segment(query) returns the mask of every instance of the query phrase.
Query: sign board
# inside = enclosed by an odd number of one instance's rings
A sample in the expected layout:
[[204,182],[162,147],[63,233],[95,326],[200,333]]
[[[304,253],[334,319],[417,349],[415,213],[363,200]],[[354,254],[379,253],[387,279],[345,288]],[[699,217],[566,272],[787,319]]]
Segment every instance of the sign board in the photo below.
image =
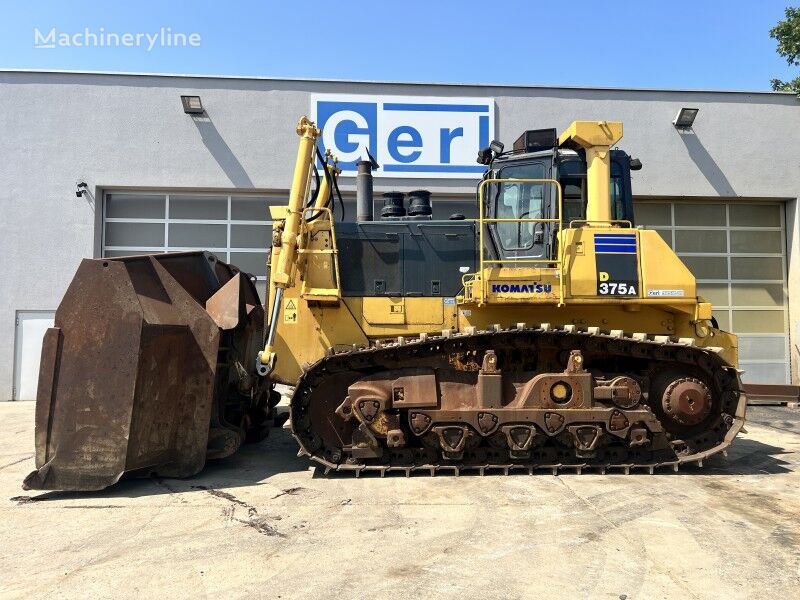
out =
[[476,163],[478,149],[488,145],[494,133],[494,100],[490,98],[343,95],[337,94],[316,94],[311,96],[311,117],[322,130],[321,151],[328,149],[337,156],[344,175],[356,175],[356,162],[367,158],[365,147],[369,149],[381,168],[373,172],[376,177],[444,177],[477,179],[486,168]]

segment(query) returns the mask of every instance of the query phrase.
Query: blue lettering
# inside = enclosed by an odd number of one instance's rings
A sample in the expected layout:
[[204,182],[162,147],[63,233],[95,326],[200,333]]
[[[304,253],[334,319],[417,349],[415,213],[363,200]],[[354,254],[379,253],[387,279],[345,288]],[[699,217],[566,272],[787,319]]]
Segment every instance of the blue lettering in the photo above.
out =
[[[472,164],[470,152],[464,152],[473,147],[479,148],[488,145],[494,132],[494,106],[488,102],[460,104],[457,100],[448,100],[441,103],[427,102],[410,97],[405,101],[386,102],[378,96],[374,98],[332,94],[321,94],[315,98],[312,109],[317,123],[323,132],[320,142],[321,150],[329,149],[339,157],[339,167],[347,171],[355,171],[357,161],[364,157],[364,148],[369,148],[384,167],[377,175],[396,176],[401,173],[480,174],[484,168]],[[446,122],[433,118],[439,114],[448,116]],[[530,282],[523,282],[531,293]],[[378,152],[385,152],[382,160]],[[433,146],[438,143],[438,153]]]
[[357,161],[364,157],[364,147],[369,148],[379,161],[383,163],[381,156],[377,154],[378,147],[377,130],[377,102],[346,102],[321,100],[316,103],[316,113],[317,123],[323,132],[320,142],[322,152],[328,149],[338,156],[340,162],[338,166],[347,171],[355,170]]
[[[389,134],[388,141],[388,150],[393,159],[398,162],[405,163],[410,163],[416,161],[421,155],[421,151],[416,150],[406,153],[400,152],[400,148],[420,148],[422,145],[422,137],[418,130],[410,126],[401,126],[396,128]],[[411,139],[400,139],[400,136],[407,136]]]
[[524,293],[535,294],[548,293],[552,292],[553,286],[550,284],[542,284],[534,281],[532,282],[521,284],[491,284],[491,289],[492,293],[504,292],[505,293]]
[[479,116],[479,148],[482,148],[488,146],[490,142],[489,139],[489,116]]
[[464,132],[463,127],[459,127],[452,130],[448,128],[440,128],[440,162],[444,164],[450,163],[451,159],[451,145],[454,138],[464,136]]
[[334,132],[334,137],[336,148],[339,152],[350,153],[359,150],[359,142],[351,140],[351,136],[355,136],[360,134],[369,135],[371,131],[367,128],[361,128],[352,120],[343,120],[337,123]]

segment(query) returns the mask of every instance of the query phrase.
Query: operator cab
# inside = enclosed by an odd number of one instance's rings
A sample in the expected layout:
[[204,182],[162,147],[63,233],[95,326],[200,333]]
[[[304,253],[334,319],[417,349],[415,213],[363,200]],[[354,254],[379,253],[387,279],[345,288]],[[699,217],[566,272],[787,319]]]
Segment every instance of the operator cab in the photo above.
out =
[[[500,219],[544,219],[540,221],[494,222],[487,225],[486,252],[494,258],[503,259],[511,258],[553,260],[556,256],[556,235],[559,223],[543,221],[546,219],[559,219],[556,187],[546,182],[504,182],[486,186],[483,202],[484,217]],[[484,179],[554,179],[560,183],[563,196],[563,227],[580,226],[579,222],[586,219],[587,193],[587,178],[584,151],[558,148],[555,130],[526,131],[514,145],[514,151],[497,152],[498,142],[494,146],[495,152],[487,155],[486,149],[479,154],[479,160],[488,166]],[[630,172],[642,167],[623,150],[611,150],[610,188],[612,220],[627,221],[634,225]]]

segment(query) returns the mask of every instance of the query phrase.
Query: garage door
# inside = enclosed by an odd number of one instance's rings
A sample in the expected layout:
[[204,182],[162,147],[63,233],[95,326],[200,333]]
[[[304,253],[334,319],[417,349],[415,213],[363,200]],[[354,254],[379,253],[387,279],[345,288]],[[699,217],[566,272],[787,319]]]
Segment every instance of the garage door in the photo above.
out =
[[221,258],[256,276],[259,292],[264,298],[267,253],[271,236],[268,205],[286,205],[286,195],[241,195],[111,192],[104,195],[103,255],[109,257],[152,252],[199,250],[209,250]]
[[745,370],[744,381],[752,383],[790,383],[784,210],[783,203],[751,202],[637,201],[635,209],[637,223],[658,230],[697,277],[699,294],[713,303],[715,316],[721,328],[739,334],[741,368]]
[[[265,195],[194,193],[170,193],[123,191],[115,191],[104,194],[103,256],[110,257],[153,252],[207,250],[257,277],[257,285],[263,301],[265,288],[267,250],[270,246],[272,224],[269,218],[269,205],[286,205],[288,193]],[[474,217],[475,201],[459,201],[449,198],[434,199],[434,213],[436,218],[447,218],[454,212],[466,213],[468,218]],[[353,194],[345,194],[344,198],[347,220],[355,220],[356,204]],[[375,216],[379,218],[382,200],[379,192],[375,200]],[[341,216],[341,207],[337,204],[335,208],[337,219]]]
[[[721,327],[739,333],[741,362],[747,382],[789,383],[789,357],[784,212],[781,203],[649,201],[636,203],[637,223],[656,229],[697,276],[700,293],[714,304],[716,317]],[[207,249],[257,277],[260,294],[264,297],[267,253],[271,231],[267,206],[286,204],[286,194],[262,195],[176,194],[166,193],[113,192],[104,195],[103,255],[112,257],[138,253]],[[455,210],[473,217],[474,201],[440,201],[433,204],[437,218],[445,218]],[[354,217],[356,207],[352,197],[346,197],[348,220]],[[376,197],[376,218],[380,210],[381,199]]]

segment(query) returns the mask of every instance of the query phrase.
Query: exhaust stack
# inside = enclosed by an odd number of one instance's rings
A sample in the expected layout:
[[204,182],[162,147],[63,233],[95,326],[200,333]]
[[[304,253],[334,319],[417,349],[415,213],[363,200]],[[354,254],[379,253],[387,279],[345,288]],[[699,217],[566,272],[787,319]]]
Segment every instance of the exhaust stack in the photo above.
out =
[[426,190],[416,190],[409,193],[409,204],[407,212],[409,216],[423,219],[425,218],[430,219],[432,215],[432,208],[430,199],[431,193]]
[[404,205],[405,195],[403,192],[398,192],[387,192],[383,194],[384,204],[381,211],[381,220],[396,220],[406,216],[406,209]]
[[374,218],[374,208],[373,177],[372,172],[373,166],[373,162],[369,160],[362,160],[357,163],[356,197],[357,205],[357,222],[372,221]]

